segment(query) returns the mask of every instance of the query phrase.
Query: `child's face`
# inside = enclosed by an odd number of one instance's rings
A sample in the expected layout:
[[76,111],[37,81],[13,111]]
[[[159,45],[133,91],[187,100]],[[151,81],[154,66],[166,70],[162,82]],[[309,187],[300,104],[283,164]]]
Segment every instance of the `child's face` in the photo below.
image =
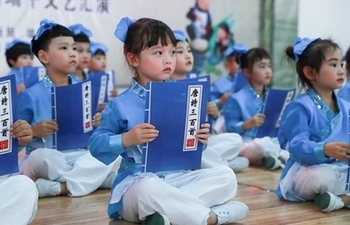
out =
[[101,54],[96,55],[92,56],[89,67],[90,72],[91,71],[102,71],[106,70],[106,66],[107,64],[106,60],[106,56]]
[[337,89],[341,87],[345,79],[345,72],[343,66],[342,56],[341,52],[338,48],[337,50],[330,52],[326,53],[325,59],[322,65],[318,74],[313,78],[314,80],[312,81],[313,85],[317,86],[321,89],[325,89],[332,90]]
[[139,82],[143,85],[150,81],[163,81],[169,79],[174,71],[176,64],[175,47],[171,43],[169,39],[166,46],[162,46],[160,40],[157,45],[144,49],[137,57],[136,55],[134,60],[129,60],[130,65],[136,70],[136,75]]
[[28,54],[23,54],[19,56],[15,62],[11,62],[13,67],[18,68],[26,66],[32,66],[33,62],[33,56]]
[[272,72],[270,59],[266,59],[266,58],[254,63],[249,76],[249,80],[254,83],[263,85],[267,85],[270,83],[272,76]]
[[189,44],[187,41],[182,41],[184,42],[178,42],[176,48],[176,63],[175,72],[179,74],[184,74],[184,75],[192,70],[193,66],[193,56],[190,45]]
[[82,69],[88,68],[89,65],[91,60],[90,44],[88,43],[76,42],[78,54],[79,61],[78,59],[78,65],[77,69],[84,70]]
[[236,60],[236,55],[232,55],[234,56],[230,56],[226,59],[225,64],[225,66],[228,71],[230,75],[234,75],[238,69],[239,67],[239,65]]
[[200,9],[204,11],[207,11],[209,8],[210,0],[197,0],[197,4],[199,8]]
[[40,61],[44,63],[48,70],[59,73],[66,74],[74,73],[78,64],[77,49],[76,45],[72,37],[65,37],[60,36],[52,39],[46,52],[40,49],[39,54],[40,57],[40,51],[44,54],[43,58],[39,57]]

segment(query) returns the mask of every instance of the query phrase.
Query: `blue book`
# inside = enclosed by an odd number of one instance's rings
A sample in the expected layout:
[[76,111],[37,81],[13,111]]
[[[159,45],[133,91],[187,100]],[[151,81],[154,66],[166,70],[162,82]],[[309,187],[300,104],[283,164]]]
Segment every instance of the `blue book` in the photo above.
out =
[[86,147],[94,129],[92,123],[93,117],[96,113],[101,99],[104,100],[105,96],[105,91],[107,84],[107,77],[104,75],[97,75],[85,81],[70,85],[52,88],[52,118],[58,123],[58,130],[53,135],[53,148],[60,150],[66,150]]
[[186,74],[186,78],[189,79],[195,79],[199,77],[199,74],[198,73],[190,72]]
[[269,89],[265,98],[265,102],[261,113],[265,114],[266,117],[264,122],[261,126],[256,129],[256,133],[255,138],[261,138],[266,136],[273,137],[277,137],[279,127],[282,115],[285,108],[288,104],[290,102],[295,98],[296,89],[287,90]]
[[233,93],[237,93],[239,91],[248,84],[248,81],[246,77],[245,76],[242,71],[240,71],[236,73],[235,78],[235,82],[233,88]]
[[25,83],[26,88],[28,88],[34,85],[38,82],[43,79],[46,74],[46,70],[45,67],[39,66],[26,66],[28,67],[23,67],[22,66],[21,71],[23,75],[24,85]]
[[16,86],[15,75],[9,75],[0,78],[0,97],[1,101],[0,108],[0,123],[1,127],[0,134],[0,176],[1,176],[19,172],[18,163],[18,144],[17,139],[13,139],[10,134],[10,128],[13,123],[17,120],[17,99]]
[[195,137],[196,131],[200,129],[201,124],[204,124],[206,120],[206,110],[210,89],[210,82],[192,80],[184,82],[151,82],[147,84],[145,112],[145,122],[154,125],[159,132],[159,136],[153,141],[143,145],[143,172],[171,171],[193,169],[199,169],[201,165],[203,146]]
[[108,102],[109,99],[110,101],[110,95],[112,91],[115,86],[114,70],[110,70],[108,71],[98,71],[90,72],[89,75],[90,77],[99,76],[106,76],[107,80],[107,84],[105,89],[105,100],[102,102]]

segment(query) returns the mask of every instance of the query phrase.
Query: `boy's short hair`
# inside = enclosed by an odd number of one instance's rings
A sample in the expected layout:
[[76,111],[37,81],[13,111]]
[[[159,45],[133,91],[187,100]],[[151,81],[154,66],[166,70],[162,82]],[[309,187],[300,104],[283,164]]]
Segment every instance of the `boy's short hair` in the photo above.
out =
[[19,56],[24,55],[32,55],[30,44],[23,42],[18,42],[11,47],[7,49],[6,48],[5,54],[7,63],[9,67],[12,67],[14,65],[11,65],[10,60],[12,60],[16,62]]
[[49,44],[50,44],[52,39],[58,37],[72,37],[72,39],[74,35],[73,34],[67,27],[57,24],[50,29],[43,32],[39,38],[35,40],[34,37],[31,42],[32,45],[31,49],[37,58],[38,56],[38,52],[41,50],[47,51],[48,49]]
[[264,59],[271,59],[270,55],[264,48],[256,47],[257,48],[252,48],[246,52],[247,53],[241,55],[240,60],[240,65],[241,69],[252,69],[254,64]]
[[74,35],[73,37],[75,42],[86,43],[90,43],[90,41],[89,37],[82,33],[81,33],[77,35]]

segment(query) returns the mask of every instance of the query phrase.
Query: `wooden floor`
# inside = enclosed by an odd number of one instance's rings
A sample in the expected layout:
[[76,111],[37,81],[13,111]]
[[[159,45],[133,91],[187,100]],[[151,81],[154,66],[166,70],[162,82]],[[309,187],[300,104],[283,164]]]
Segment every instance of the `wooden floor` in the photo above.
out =
[[[289,224],[298,225],[308,225],[317,224],[321,225],[336,224],[350,224],[350,212],[347,208],[335,212],[327,213],[322,213],[311,203],[292,203],[279,200],[274,193],[279,177],[281,171],[266,171],[259,168],[249,168],[238,174],[237,175],[239,185],[236,200],[246,203],[250,209],[248,217],[238,223],[242,225],[285,225]],[[110,190],[99,190],[89,196],[77,198],[63,197],[44,198],[39,200],[38,211],[37,215],[31,225],[61,225],[65,224],[100,225],[133,225],[124,221],[110,221],[106,213],[107,207],[107,202],[110,194]]]

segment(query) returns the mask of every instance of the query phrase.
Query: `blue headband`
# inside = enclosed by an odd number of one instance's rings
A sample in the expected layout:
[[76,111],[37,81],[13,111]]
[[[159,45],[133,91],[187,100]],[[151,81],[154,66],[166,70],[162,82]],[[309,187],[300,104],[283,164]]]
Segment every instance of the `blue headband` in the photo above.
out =
[[181,30],[173,30],[174,35],[176,40],[179,41],[183,42],[186,41],[186,37],[185,33]]
[[51,30],[54,26],[58,25],[58,24],[51,20],[46,19],[42,19],[44,20],[41,20],[40,25],[35,35],[34,36],[34,40],[38,40],[43,33],[48,30]]
[[76,25],[72,25],[68,27],[72,32],[75,35],[83,34],[87,36],[87,37],[91,37],[92,36],[92,32],[88,29],[86,28],[81,24],[74,24]]
[[294,42],[293,50],[295,61],[296,62],[298,62],[299,58],[307,47],[312,43],[316,41],[321,40],[321,38],[315,38],[311,39],[309,38],[305,38],[301,39],[300,37],[297,37]]
[[237,44],[229,46],[226,50],[224,54],[224,57],[228,57],[229,56],[235,52],[239,53],[239,55],[246,53],[248,50],[243,44],[239,43],[237,43]]
[[125,42],[127,34],[129,28],[134,22],[134,20],[133,20],[128,17],[125,17],[121,19],[119,23],[118,23],[115,31],[114,34],[120,41]]
[[30,43],[25,41],[23,41],[19,39],[14,39],[12,42],[6,43],[5,49],[6,51],[12,48],[16,45],[20,43],[25,44],[29,46],[30,46]]
[[92,55],[96,55],[94,54],[99,50],[103,51],[105,54],[108,50],[107,46],[101,43],[95,42],[91,42],[90,45],[90,50]]

